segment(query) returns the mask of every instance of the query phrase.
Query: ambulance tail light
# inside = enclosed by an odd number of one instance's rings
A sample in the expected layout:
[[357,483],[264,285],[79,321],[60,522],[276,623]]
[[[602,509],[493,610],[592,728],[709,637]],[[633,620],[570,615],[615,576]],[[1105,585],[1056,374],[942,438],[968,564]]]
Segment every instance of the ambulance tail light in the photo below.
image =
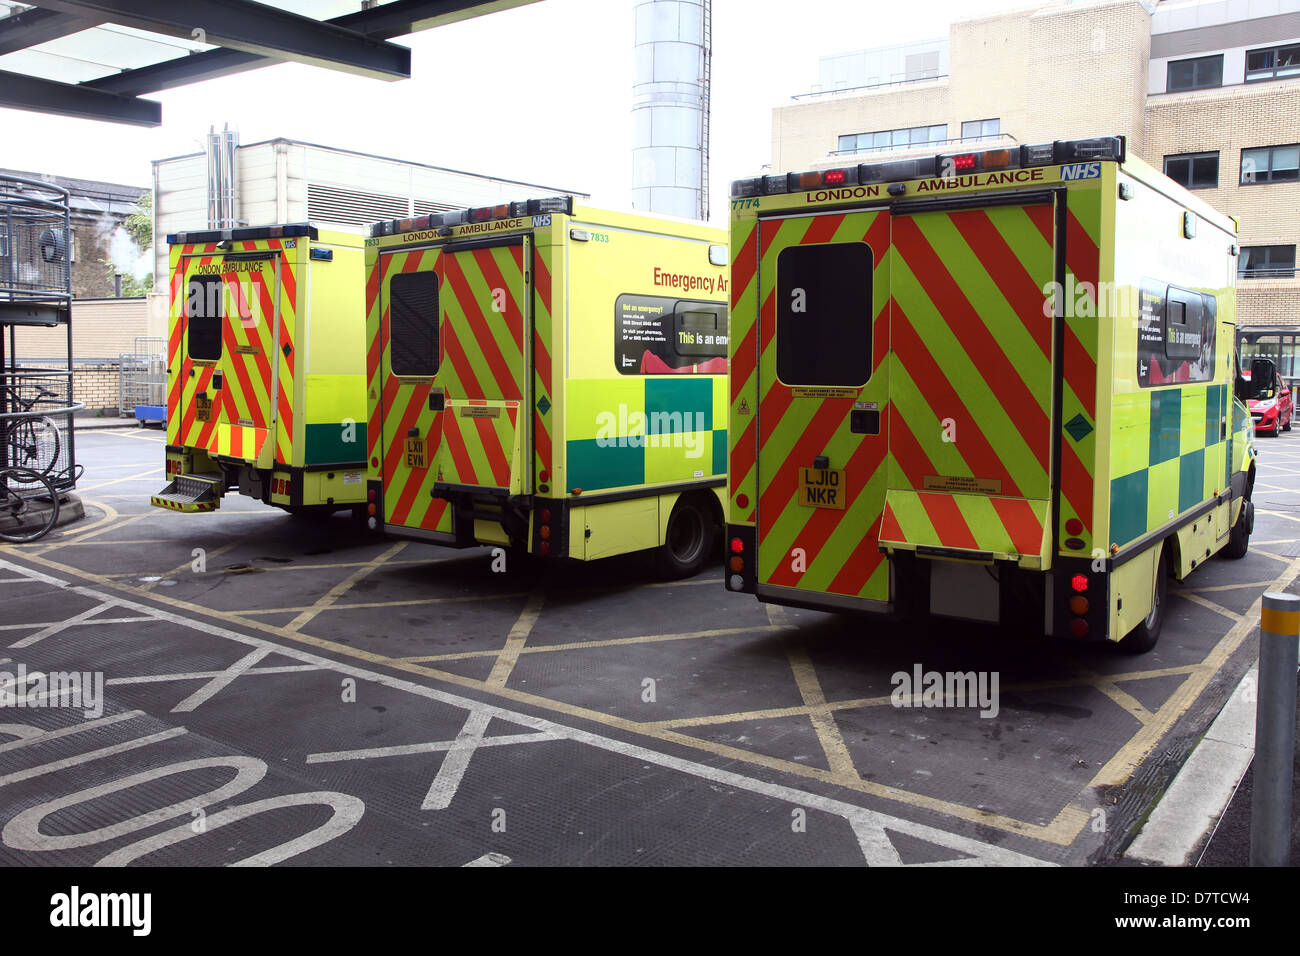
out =
[[1053,162],[1055,151],[1053,143],[1027,145],[1021,146],[1021,166],[1026,167],[1049,165]]
[[1125,138],[1121,136],[1111,136],[1067,141],[1056,142],[1056,162],[1066,162],[1080,160],[1111,160],[1124,161],[1126,146]]
[[478,223],[491,220],[493,216],[493,207],[481,207],[468,210],[467,217],[468,221],[472,223]]
[[535,215],[549,213],[555,213],[573,215],[573,196],[558,196],[539,199],[529,200],[527,204],[527,215]]
[[978,168],[978,156],[974,153],[967,153],[963,154],[955,154],[949,158],[952,164],[951,168],[958,173],[973,171]]
[[1074,574],[1070,581],[1071,590],[1077,593],[1083,593],[1087,591],[1089,582],[1087,576],[1083,574]]
[[726,564],[725,584],[728,590],[741,592],[752,593],[756,592],[756,529],[749,526],[733,525],[728,528],[726,549],[728,553]]

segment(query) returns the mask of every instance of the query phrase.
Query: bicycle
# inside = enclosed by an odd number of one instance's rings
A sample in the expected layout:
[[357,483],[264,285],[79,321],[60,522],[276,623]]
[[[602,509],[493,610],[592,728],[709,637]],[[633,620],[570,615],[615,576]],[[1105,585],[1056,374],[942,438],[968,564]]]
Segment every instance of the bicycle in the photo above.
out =
[[16,543],[30,542],[41,538],[57,524],[60,504],[59,495],[45,475],[28,468],[0,467],[0,539]]
[[[18,417],[0,419],[0,446],[5,449],[5,466],[28,469],[46,476],[57,463],[60,447],[59,428],[52,419],[39,415],[25,415]],[[46,398],[58,398],[57,393],[37,385],[38,393],[34,398],[24,399],[18,387],[6,385],[0,390],[8,399],[6,406],[29,414],[38,402]]]

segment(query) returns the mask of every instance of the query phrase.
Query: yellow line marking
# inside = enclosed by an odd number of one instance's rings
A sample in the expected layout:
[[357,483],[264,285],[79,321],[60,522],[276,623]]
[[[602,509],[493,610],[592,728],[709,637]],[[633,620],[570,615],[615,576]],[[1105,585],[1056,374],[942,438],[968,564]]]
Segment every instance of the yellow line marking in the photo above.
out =
[[1274,581],[1270,580],[1252,582],[1237,584],[1230,584],[1176,589],[1175,592],[1184,596],[1193,593],[1199,594],[1226,591],[1243,588],[1249,588],[1253,587],[1264,588],[1272,585]]
[[[397,607],[436,605],[445,604],[483,602],[484,598],[481,594],[468,596],[371,602],[358,602],[336,603],[319,609],[320,612]],[[315,606],[289,606],[291,607],[237,609],[233,612],[240,614],[265,615],[300,612],[310,610]],[[529,592],[520,591],[501,593],[492,595],[492,600],[510,599],[528,596]],[[465,656],[493,656],[498,652],[492,651],[468,652],[457,655],[445,655],[446,659],[455,659]],[[443,655],[433,658],[400,658],[406,660],[443,659]]]
[[[97,507],[105,512],[102,517],[82,526],[61,531],[61,537],[83,535],[87,532],[105,525],[112,524],[120,515],[118,511],[110,505],[96,499],[82,498],[83,507]],[[65,542],[69,544],[74,542]]]
[[1105,695],[1144,725],[1149,723],[1153,717],[1150,711],[1128,692],[1119,687],[1114,679],[1090,669],[1081,667],[1076,670],[1082,675],[1086,677],[1092,686]]
[[287,631],[294,632],[299,630],[318,615],[321,611],[335,602],[358,582],[383,565],[386,560],[394,556],[405,548],[407,543],[403,541],[393,545],[375,558],[364,564],[351,574],[331,588],[309,608],[300,613],[284,627]]
[[[522,649],[522,654],[537,654],[596,648],[697,639],[745,634],[758,634],[784,630],[778,627],[760,625],[747,627],[722,628],[688,632],[573,642],[550,645],[530,645]],[[433,662],[445,660],[459,660],[477,657],[495,657],[496,651],[466,651],[435,655],[404,657],[399,660],[411,662]],[[525,591],[512,594],[496,595],[493,598],[520,597]],[[483,600],[477,596],[467,600]],[[458,598],[432,600],[463,600]]]
[[[1244,616],[1223,609],[1219,610],[1236,621],[1233,626],[1198,665],[1196,670],[1158,710],[1153,720],[1141,728],[1098,772],[1090,783],[1090,787],[1117,786],[1125,783],[1173,725],[1190,707],[1217,673],[1222,665],[1257,626],[1262,605],[1262,594]],[[1269,590],[1283,590],[1300,572],[1300,558],[1292,560]],[[1208,605],[1213,603],[1197,598]]]
[[[194,558],[172,569],[158,575],[159,580],[144,582],[139,585],[141,590],[152,590],[163,581],[192,568]],[[214,558],[232,549],[246,540],[247,536],[243,536],[233,541],[208,551],[204,553],[205,568],[207,560]],[[138,578],[144,576],[154,576],[149,574],[142,575],[137,572],[134,576]]]
[[501,650],[486,682],[489,687],[501,688],[506,686],[508,679],[516,664],[527,639],[540,615],[545,599],[544,591],[538,590],[532,593],[508,635],[505,645]]
[[79,490],[86,491],[94,491],[115,484],[136,480],[154,479],[161,480],[166,476],[159,473],[156,465],[148,470],[134,474],[91,484],[79,486]]
[[1277,561],[1288,563],[1293,559],[1289,556],[1280,555],[1264,550],[1252,549],[1249,554],[1255,554]]
[[[147,515],[144,514],[135,515],[119,516],[116,524],[110,524],[106,522],[97,522],[94,526],[81,529],[81,535],[74,541],[64,542],[60,540],[55,540],[41,548],[38,553],[44,554],[70,544],[82,544],[88,539],[95,538],[106,532],[119,529],[125,525],[137,521]],[[97,542],[105,545],[114,546],[117,542]]]
[[1181,596],[1197,604],[1223,616],[1235,622],[1240,622],[1243,616],[1198,594],[1190,592],[1182,592]]
[[[390,657],[227,612],[215,610],[154,592],[151,599],[201,616],[229,621],[286,639],[364,661],[482,691],[522,703],[601,723],[666,742],[709,752],[714,755],[833,784],[889,800],[1018,833],[1061,846],[1070,846],[1091,819],[1090,811],[1075,804],[1067,806],[1047,825],[1034,824],[964,805],[863,780],[850,781],[822,769],[715,742],[503,686],[494,687],[481,680]],[[1094,786],[1123,784],[1202,691],[1221,665],[1254,627],[1249,615],[1238,621],[1145,726],[1108,761],[1076,800],[1083,800]],[[119,591],[138,595],[138,589],[36,554],[25,554],[33,563]],[[1291,561],[1272,589],[1284,589],[1300,571],[1300,557]],[[1252,613],[1258,618],[1259,599]]]

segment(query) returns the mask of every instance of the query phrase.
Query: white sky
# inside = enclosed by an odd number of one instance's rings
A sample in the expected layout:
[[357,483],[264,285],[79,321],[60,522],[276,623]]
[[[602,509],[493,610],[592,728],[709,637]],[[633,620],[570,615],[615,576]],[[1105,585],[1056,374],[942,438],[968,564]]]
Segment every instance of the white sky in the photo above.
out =
[[[390,83],[289,63],[151,95],[163,104],[163,125],[149,129],[0,109],[0,166],[145,186],[151,183],[150,160],[202,150],[207,127],[229,123],[246,143],[284,137],[592,193],[597,205],[628,207],[632,170],[633,0],[546,0],[395,40],[413,49],[412,79]],[[1013,0],[925,0],[924,4],[839,0],[714,0],[711,203],[714,223],[723,223],[730,180],[754,173],[770,160],[771,108],[817,83],[819,56],[943,35],[951,19],[981,15],[1014,5]]]

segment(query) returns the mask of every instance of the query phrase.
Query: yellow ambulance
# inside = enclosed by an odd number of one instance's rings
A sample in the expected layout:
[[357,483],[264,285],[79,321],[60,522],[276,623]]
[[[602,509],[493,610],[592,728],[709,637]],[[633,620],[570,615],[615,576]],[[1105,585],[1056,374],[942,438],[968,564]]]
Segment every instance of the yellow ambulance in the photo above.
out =
[[359,512],[364,508],[367,445],[364,369],[363,238],[302,223],[169,234],[171,306],[167,352],[167,423],[166,470],[170,483],[150,500],[154,506],[185,512],[214,511],[230,490],[294,513],[327,514],[349,506]]
[[1153,647],[1163,622],[1168,578],[1181,580],[1215,554],[1244,555],[1252,525],[1255,447],[1234,352],[1236,223],[1127,152],[1124,137],[1099,137],[755,177],[733,184],[728,588],[779,604],[1031,625],[1059,637],[1119,641],[1135,652]]
[[709,559],[723,521],[726,446],[727,260],[724,231],[682,220],[577,206],[571,197],[554,197],[378,223],[366,245],[367,376],[369,463],[368,509],[372,524],[387,533],[457,547],[486,545],[581,561],[655,548],[666,573],[692,575]]

